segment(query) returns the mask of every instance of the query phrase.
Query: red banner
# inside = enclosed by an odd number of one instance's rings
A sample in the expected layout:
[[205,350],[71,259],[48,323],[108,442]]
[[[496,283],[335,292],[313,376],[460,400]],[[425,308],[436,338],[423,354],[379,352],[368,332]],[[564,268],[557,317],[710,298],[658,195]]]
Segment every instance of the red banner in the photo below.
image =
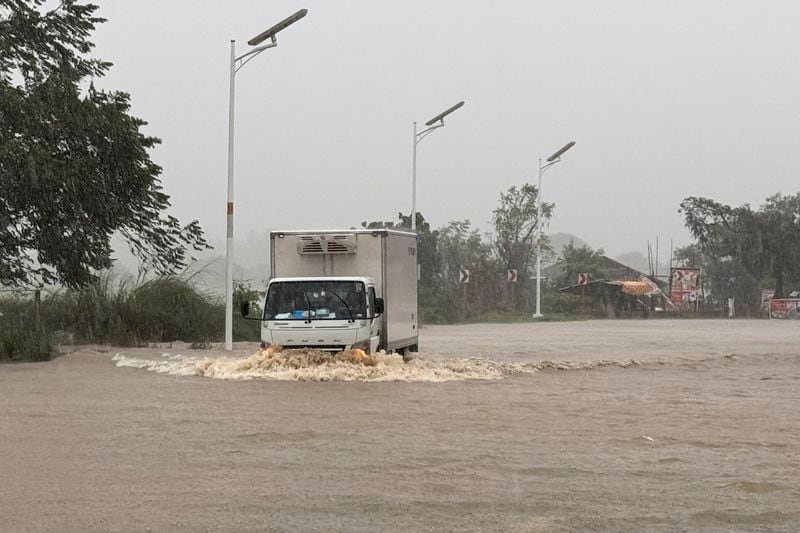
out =
[[789,299],[770,299],[770,318],[789,319],[795,319],[800,318],[800,299],[796,298]]

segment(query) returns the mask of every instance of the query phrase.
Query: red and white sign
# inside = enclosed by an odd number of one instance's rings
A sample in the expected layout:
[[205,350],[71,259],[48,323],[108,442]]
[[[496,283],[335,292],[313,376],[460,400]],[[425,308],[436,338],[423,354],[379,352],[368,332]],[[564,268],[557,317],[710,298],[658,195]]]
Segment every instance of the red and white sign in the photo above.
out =
[[589,274],[587,273],[579,273],[578,275],[578,279],[577,284],[580,285],[588,285],[589,278]]
[[459,283],[464,284],[468,284],[470,279],[470,271],[467,269],[460,269],[459,272]]
[[770,318],[792,319],[796,319],[800,318],[800,299],[794,298],[788,298],[784,299],[772,299],[769,301],[770,313]]
[[696,268],[684,267],[673,267],[671,270],[671,300],[676,306],[680,306],[688,304],[696,304],[698,297],[698,292],[700,288],[699,282],[700,270]]
[[511,283],[516,283],[518,278],[518,273],[517,269],[511,269],[507,271],[507,281]]

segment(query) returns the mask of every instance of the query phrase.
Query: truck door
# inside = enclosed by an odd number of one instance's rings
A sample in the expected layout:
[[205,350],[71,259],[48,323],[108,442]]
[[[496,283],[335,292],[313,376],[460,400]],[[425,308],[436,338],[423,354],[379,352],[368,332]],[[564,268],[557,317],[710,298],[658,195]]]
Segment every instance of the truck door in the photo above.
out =
[[375,317],[375,308],[376,310],[375,302],[376,296],[374,287],[370,286],[368,290],[368,303],[369,305],[368,316],[372,317],[370,324],[370,353],[374,354],[378,351],[380,343],[380,326],[382,322],[381,317]]

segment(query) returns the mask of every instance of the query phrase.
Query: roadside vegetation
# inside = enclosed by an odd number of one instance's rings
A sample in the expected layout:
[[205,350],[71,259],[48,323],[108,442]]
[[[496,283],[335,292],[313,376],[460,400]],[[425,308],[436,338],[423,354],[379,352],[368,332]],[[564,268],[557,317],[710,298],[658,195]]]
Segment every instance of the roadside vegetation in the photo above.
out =
[[[107,272],[85,287],[78,289],[62,289],[43,293],[38,306],[33,292],[15,293],[0,299],[0,361],[34,361],[51,359],[56,344],[108,344],[120,346],[144,346],[150,343],[184,341],[199,349],[222,340],[224,328],[224,301],[193,284],[192,281],[175,276],[160,277],[138,283],[129,278],[118,279]],[[242,319],[235,312],[233,329],[234,341],[259,341],[259,323]],[[234,298],[235,310],[244,298],[256,302],[258,294],[247,285],[239,283],[235,288]]]
[[775,289],[774,298],[785,298],[800,288],[800,194],[777,194],[768,197],[757,209],[749,205],[731,206],[708,198],[688,197],[681,203],[679,212],[683,214],[686,226],[695,239],[695,243],[676,250],[676,264],[700,268],[703,275],[703,283],[711,297],[708,303],[720,305],[730,297],[754,310],[760,307],[762,289]]
[[0,300],[0,361],[42,361],[49,360],[53,351],[53,342],[52,335],[42,328],[41,321],[37,319],[34,302],[14,297],[8,297]]

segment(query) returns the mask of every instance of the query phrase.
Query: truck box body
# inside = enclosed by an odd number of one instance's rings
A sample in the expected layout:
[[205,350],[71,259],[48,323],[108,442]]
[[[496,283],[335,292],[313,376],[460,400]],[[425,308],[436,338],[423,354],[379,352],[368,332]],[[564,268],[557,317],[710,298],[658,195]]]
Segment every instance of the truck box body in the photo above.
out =
[[[417,239],[414,233],[383,229],[362,229],[358,230],[324,231],[271,231],[270,236],[270,256],[271,280],[278,278],[325,278],[360,277],[373,279],[376,295],[384,300],[384,311],[380,317],[380,340],[378,349],[404,351],[411,349],[416,351],[418,343],[417,304]],[[264,327],[270,327],[266,321]]]

